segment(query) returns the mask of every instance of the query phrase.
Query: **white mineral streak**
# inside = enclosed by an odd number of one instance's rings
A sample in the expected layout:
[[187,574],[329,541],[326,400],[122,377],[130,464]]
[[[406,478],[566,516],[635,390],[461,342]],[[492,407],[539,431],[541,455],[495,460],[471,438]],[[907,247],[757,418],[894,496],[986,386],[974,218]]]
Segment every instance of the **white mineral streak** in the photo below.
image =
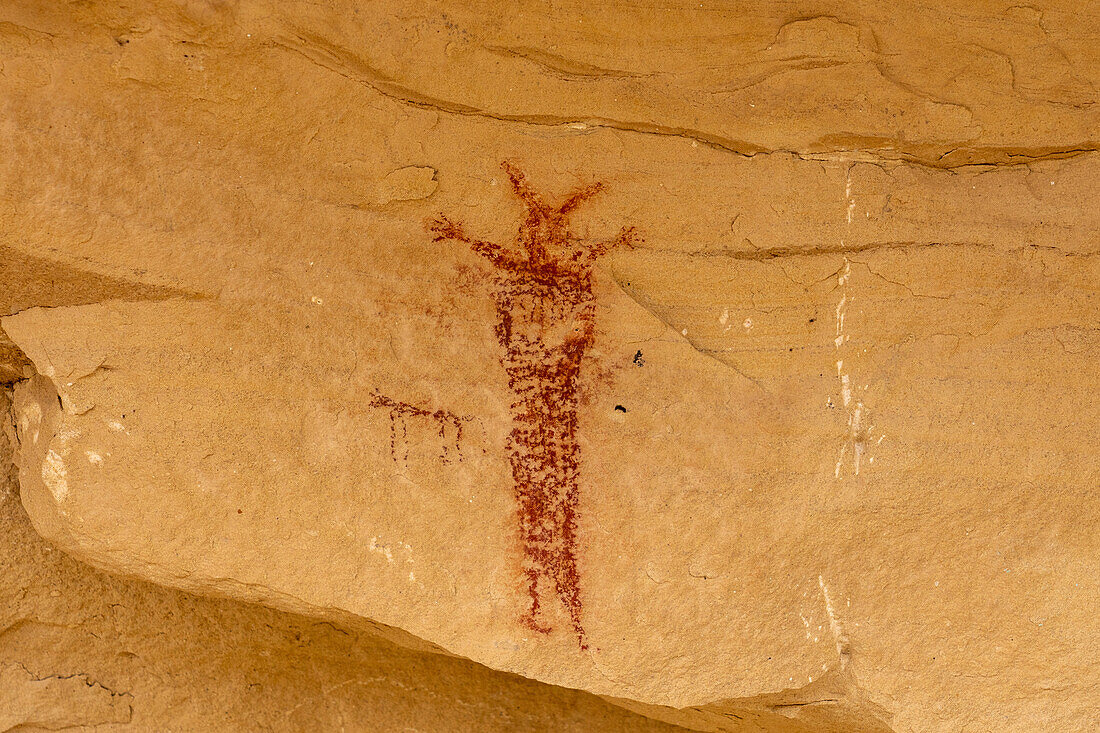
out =
[[[871,431],[865,406],[859,394],[866,390],[866,385],[859,389],[853,387],[853,380],[843,358],[851,352],[848,346],[850,338],[845,325],[848,308],[852,300],[850,292],[851,262],[845,257],[843,266],[836,277],[840,298],[836,308],[835,339],[836,368],[840,389],[841,403],[847,414],[847,433],[845,441],[839,449],[834,472],[835,478],[840,480],[847,457],[850,451],[852,474],[859,476]],[[846,221],[850,227],[856,200],[851,194],[851,171],[849,167],[845,183]],[[842,248],[845,242],[841,239]]]

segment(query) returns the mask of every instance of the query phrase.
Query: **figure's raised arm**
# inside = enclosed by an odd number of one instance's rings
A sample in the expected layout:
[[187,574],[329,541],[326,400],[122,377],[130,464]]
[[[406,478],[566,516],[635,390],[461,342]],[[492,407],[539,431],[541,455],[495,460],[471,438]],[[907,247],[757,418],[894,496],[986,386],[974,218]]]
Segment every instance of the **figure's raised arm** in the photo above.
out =
[[483,256],[499,267],[506,267],[512,263],[514,259],[505,249],[494,243],[469,237],[460,224],[454,222],[441,214],[426,221],[426,227],[433,235],[433,242],[452,240],[466,244],[475,252]]

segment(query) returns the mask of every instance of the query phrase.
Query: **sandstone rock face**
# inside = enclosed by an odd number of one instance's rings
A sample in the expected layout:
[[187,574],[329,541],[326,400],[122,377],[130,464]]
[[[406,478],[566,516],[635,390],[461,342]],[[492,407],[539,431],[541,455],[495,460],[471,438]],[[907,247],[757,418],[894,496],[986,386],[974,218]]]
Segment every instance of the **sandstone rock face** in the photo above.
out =
[[[503,731],[671,731],[680,729],[627,712],[585,693],[540,684],[440,654],[414,652],[381,639],[367,629],[308,618],[229,600],[197,597],[144,582],[103,574],[57,551],[35,533],[22,508],[14,470],[6,470],[0,482],[0,600],[0,718],[5,730],[58,730],[145,731],[338,730],[342,727],[401,733],[412,730]],[[6,436],[0,433],[0,456],[10,468],[11,451]],[[0,407],[10,406],[8,391],[1,391]]]
[[39,533],[70,555],[110,572],[342,622],[366,620],[399,644],[467,657],[495,669],[599,694],[651,717],[701,730],[1088,730],[1100,725],[1100,575],[1096,451],[1100,286],[1100,155],[1097,151],[1100,18],[1075,6],[826,4],[646,9],[610,4],[551,9],[426,3],[286,5],[253,3],[10,9],[0,19],[5,109],[0,131],[12,155],[0,169],[5,275],[49,284],[5,304],[4,380],[20,377],[13,410],[22,503]]

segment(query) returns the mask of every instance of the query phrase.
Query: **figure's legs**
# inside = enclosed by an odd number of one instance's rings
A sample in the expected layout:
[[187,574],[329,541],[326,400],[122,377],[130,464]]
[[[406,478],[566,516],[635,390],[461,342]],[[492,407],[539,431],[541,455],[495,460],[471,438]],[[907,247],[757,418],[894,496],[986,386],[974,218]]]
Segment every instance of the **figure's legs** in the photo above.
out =
[[575,417],[570,410],[560,413],[548,424],[533,425],[527,422],[519,422],[512,435],[513,446],[534,446],[535,450],[527,452],[511,451],[515,493],[520,512],[521,537],[524,553],[523,573],[531,605],[522,619],[526,626],[546,634],[552,629],[542,618],[546,611],[545,602],[550,595],[557,596],[583,649],[587,647],[581,620],[582,607],[579,592],[579,572],[576,551],[576,503],[579,493],[575,457]]

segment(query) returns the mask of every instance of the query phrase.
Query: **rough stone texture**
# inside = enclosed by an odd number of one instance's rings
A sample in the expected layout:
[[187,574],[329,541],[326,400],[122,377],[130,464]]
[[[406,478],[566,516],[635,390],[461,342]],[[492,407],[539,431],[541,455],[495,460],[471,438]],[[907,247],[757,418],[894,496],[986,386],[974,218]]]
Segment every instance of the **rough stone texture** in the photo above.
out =
[[396,3],[373,6],[246,3],[3,7],[0,202],[5,268],[44,286],[5,303],[4,379],[38,372],[17,388],[22,499],[37,530],[68,553],[105,569],[197,592],[225,594],[321,617],[370,619],[405,645],[440,648],[493,667],[607,696],[651,716],[708,730],[1090,730],[1100,725],[1100,534],[1096,529],[1098,338],[1100,18],[1082,5],[857,3],[520,6]]
[[[540,684],[441,654],[408,651],[365,630],[226,600],[196,597],[136,580],[113,577],[91,569],[55,550],[34,532],[20,504],[14,471],[6,471],[0,486],[0,676],[0,729],[29,733],[48,730],[143,731],[316,731],[320,730],[423,731],[672,731],[676,728],[632,714],[591,695]],[[10,451],[6,437],[0,434],[0,456],[9,467]],[[0,393],[0,406],[7,407],[9,395]]]

